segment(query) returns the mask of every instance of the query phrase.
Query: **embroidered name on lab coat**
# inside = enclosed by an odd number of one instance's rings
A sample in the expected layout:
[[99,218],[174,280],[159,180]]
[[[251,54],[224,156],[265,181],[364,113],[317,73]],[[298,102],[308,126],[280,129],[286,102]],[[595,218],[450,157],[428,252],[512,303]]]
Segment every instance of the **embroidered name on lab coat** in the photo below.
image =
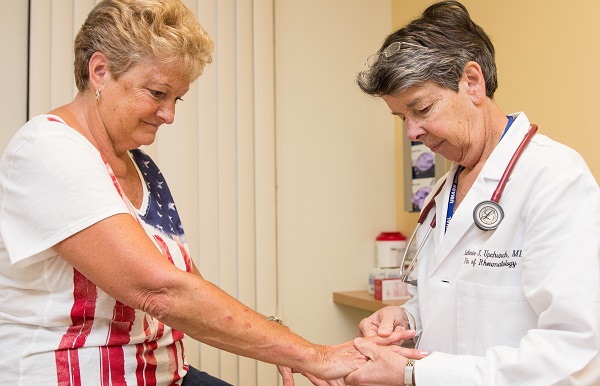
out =
[[521,258],[521,250],[513,250],[511,255],[506,251],[481,250],[475,251],[476,250],[467,249],[464,253],[463,265],[470,265],[474,267],[479,266],[483,267],[500,268],[508,267],[509,268],[514,268],[518,265],[517,261],[512,260],[512,258]]

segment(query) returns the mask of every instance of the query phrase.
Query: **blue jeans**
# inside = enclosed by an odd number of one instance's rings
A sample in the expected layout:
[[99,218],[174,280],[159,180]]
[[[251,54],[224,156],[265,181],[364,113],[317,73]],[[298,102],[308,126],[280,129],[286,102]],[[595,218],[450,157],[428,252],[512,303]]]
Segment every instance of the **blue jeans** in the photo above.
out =
[[183,379],[182,386],[232,386],[232,385],[205,372],[203,372],[190,366],[186,375]]

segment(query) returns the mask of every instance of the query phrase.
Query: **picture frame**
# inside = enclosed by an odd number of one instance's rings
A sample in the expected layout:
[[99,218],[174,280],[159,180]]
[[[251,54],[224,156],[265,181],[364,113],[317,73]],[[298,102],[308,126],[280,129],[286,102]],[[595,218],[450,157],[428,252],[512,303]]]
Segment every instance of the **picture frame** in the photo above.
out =
[[409,140],[407,136],[407,129],[404,123],[403,128],[404,141],[402,149],[403,153],[404,181],[404,210],[410,212],[418,212],[422,209],[425,198],[429,195],[437,180],[443,176],[448,171],[450,162],[443,157],[433,152],[422,143]]

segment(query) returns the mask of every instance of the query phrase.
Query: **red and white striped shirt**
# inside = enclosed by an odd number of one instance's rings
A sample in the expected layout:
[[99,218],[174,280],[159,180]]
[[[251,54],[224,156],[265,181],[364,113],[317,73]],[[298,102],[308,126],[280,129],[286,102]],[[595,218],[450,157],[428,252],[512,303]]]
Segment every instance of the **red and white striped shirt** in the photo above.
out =
[[[144,199],[141,208],[136,209],[124,195],[111,169],[98,152],[86,139],[55,116],[43,115],[33,119],[20,129],[6,149],[0,164],[0,343],[0,385],[171,385],[180,383],[187,370],[182,339],[184,334],[167,326],[144,312],[128,307],[108,295],[62,259],[51,248],[56,243],[93,224],[117,213],[132,213],[165,257],[180,269],[190,272],[192,267],[180,220],[167,185],[159,170],[149,157],[139,150],[132,151],[131,156],[137,166],[144,185]],[[119,267],[111,267],[115,275],[119,275]]]

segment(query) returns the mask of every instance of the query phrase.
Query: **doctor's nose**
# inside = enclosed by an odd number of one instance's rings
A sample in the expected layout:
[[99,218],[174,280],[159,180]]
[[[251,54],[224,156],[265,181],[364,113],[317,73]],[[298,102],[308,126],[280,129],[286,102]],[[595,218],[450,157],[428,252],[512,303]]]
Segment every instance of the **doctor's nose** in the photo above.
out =
[[411,119],[407,119],[404,121],[404,125],[406,128],[407,137],[412,141],[420,141],[419,137],[426,133],[426,129],[425,131],[420,124],[420,122]]

